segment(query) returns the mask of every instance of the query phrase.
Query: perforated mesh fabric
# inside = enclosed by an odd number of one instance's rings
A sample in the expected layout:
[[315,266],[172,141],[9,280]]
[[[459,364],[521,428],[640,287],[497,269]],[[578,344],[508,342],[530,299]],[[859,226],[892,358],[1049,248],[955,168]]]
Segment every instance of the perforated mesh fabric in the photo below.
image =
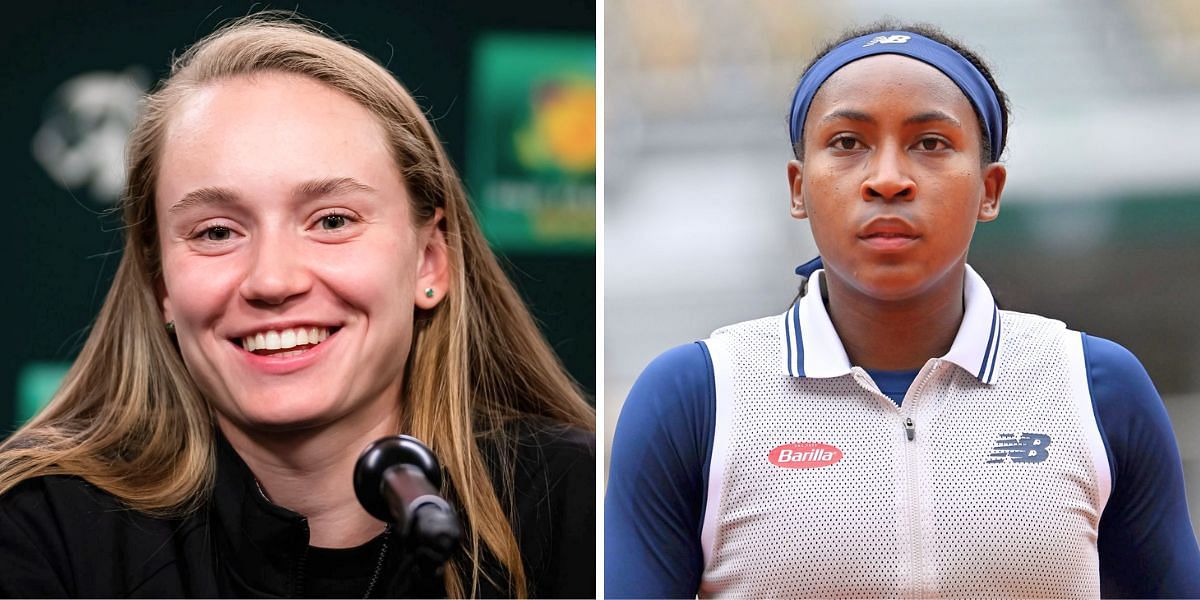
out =
[[[879,392],[864,370],[855,367],[849,375],[825,379],[788,377],[780,368],[780,320],[774,317],[722,328],[708,340],[718,386],[718,423],[710,478],[720,483],[716,494],[710,489],[706,540],[711,540],[701,594],[755,597],[823,597],[972,596],[1049,597],[1099,595],[1096,535],[1107,489],[1100,481],[1094,446],[1100,443],[1087,392],[1082,360],[1072,360],[1080,336],[1057,321],[1003,310],[1000,377],[989,386],[953,363],[934,358],[922,369],[900,408]],[[780,445],[809,442],[833,445],[844,453],[840,462],[815,468],[783,468],[767,458]],[[913,419],[915,435],[909,442],[903,421]]]

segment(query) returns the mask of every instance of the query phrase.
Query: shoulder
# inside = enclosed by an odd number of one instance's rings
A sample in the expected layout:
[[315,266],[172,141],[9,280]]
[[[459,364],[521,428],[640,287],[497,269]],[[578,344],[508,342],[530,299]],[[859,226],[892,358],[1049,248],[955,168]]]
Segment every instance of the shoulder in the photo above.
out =
[[713,332],[711,338],[716,339],[730,338],[738,343],[768,342],[772,340],[777,340],[783,327],[784,319],[794,312],[790,310],[782,315],[774,315],[741,322],[721,327]]
[[998,315],[1001,334],[1005,343],[1010,343],[1023,341],[1034,344],[1039,344],[1048,339],[1059,339],[1069,331],[1063,321],[1035,314],[1006,310],[998,310]]
[[[510,486],[503,479],[496,481],[502,502],[508,510],[524,563],[531,596],[580,597],[594,592],[595,488],[595,435],[590,431],[556,422],[543,417],[526,417],[511,425],[504,435],[514,442]],[[496,474],[504,473],[503,460],[497,466],[502,467]]]
[[130,512],[117,498],[79,477],[62,475],[32,477],[23,481],[0,497],[0,513],[6,517],[5,522],[40,523],[47,526],[53,523],[67,526],[83,523],[95,525],[95,518],[109,520],[118,515]]
[[21,576],[5,577],[0,592],[22,595],[80,595],[121,596],[140,586],[173,561],[172,553],[159,551],[174,533],[185,529],[180,522],[159,519],[127,507],[117,498],[79,477],[54,475],[27,479],[0,497],[0,561],[21,572]]
[[[1093,393],[1100,392],[1108,392],[1110,387],[1117,386],[1140,388],[1140,392],[1153,391],[1153,386],[1145,368],[1132,352],[1115,342],[1099,337],[1082,334],[1085,359],[1093,385],[1102,385],[1102,389],[1093,389]],[[1149,386],[1148,390],[1144,387]]]
[[1133,353],[1119,344],[1103,338],[1082,334],[1082,344],[1089,388],[1102,432],[1109,442],[1118,446],[1129,439],[1129,434],[1136,433],[1131,429],[1153,430],[1170,435],[1170,425],[1164,405],[1145,368]]
[[553,481],[579,469],[586,469],[590,477],[594,470],[595,458],[595,433],[580,428],[541,417],[529,417],[515,424],[513,438],[515,442],[516,458],[518,470],[523,470],[533,474],[540,473],[547,475]]
[[[650,362],[633,385],[622,406],[612,447],[613,461],[631,459],[636,463],[644,463],[653,454],[668,452],[693,459],[698,465],[704,462],[705,449],[709,442],[715,416],[715,392],[712,362],[707,345],[701,341],[669,349]],[[626,457],[629,452],[639,455]]]
[[[704,342],[696,342],[675,347],[664,352],[652,360],[638,377],[630,393],[630,399],[647,399],[641,402],[669,403],[686,402],[690,399],[694,399],[697,393],[703,393],[712,383],[712,366],[708,348]],[[661,408],[679,408],[674,406]]]
[[512,421],[481,439],[479,446],[501,501],[517,520],[529,522],[535,513],[548,507],[548,502],[565,501],[571,503],[582,501],[584,494],[589,502],[593,493],[584,489],[589,485],[594,491],[595,455],[595,436],[592,432],[542,416],[528,415]]
[[1150,459],[1155,454],[1146,454],[1146,444],[1157,441],[1156,446],[1173,441],[1173,435],[1166,409],[1145,368],[1132,352],[1115,342],[1103,338],[1082,334],[1082,343],[1089,390],[1091,394],[1099,428],[1115,463],[1114,468],[1118,477],[1136,463]]

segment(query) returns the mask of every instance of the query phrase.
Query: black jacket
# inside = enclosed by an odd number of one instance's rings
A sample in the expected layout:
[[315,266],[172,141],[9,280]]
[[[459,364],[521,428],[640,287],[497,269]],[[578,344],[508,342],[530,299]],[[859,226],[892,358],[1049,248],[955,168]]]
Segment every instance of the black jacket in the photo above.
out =
[[[378,564],[383,535],[357,549],[333,550],[310,547],[306,518],[265,500],[248,468],[219,434],[217,477],[213,497],[204,509],[181,519],[159,519],[124,507],[117,499],[77,477],[51,476],[27,480],[0,498],[0,595],[25,597],[247,597],[362,596]],[[595,583],[595,455],[593,434],[558,426],[532,426],[522,425],[514,479],[515,507],[508,507],[522,554],[531,594],[545,597],[592,597]],[[426,596],[445,594],[438,580],[402,569],[410,554],[391,536],[373,597]],[[496,584],[481,580],[481,596],[504,597],[512,593]],[[500,573],[494,560],[485,562],[485,572]]]

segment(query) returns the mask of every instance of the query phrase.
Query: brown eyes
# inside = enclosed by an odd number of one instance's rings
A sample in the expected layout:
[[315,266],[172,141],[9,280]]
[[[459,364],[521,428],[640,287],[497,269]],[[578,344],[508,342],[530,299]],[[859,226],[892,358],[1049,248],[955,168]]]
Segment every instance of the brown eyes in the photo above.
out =
[[944,139],[933,137],[927,137],[929,138],[924,138],[918,142],[916,146],[920,149],[926,151],[936,151],[950,148],[948,144]]
[[[944,138],[932,136],[923,138],[917,141],[910,149],[926,152],[934,152],[951,149],[950,145]],[[833,138],[829,145],[830,148],[839,151],[853,151],[865,149],[865,145],[859,139],[846,135]]]
[[831,141],[830,146],[837,150],[850,151],[858,149],[861,145],[861,142],[855,138],[848,136],[840,136]]

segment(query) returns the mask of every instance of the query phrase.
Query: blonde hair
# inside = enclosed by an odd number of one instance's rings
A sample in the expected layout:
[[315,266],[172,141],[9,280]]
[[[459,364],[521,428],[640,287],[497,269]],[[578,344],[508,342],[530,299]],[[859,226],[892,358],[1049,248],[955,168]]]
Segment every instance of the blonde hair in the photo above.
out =
[[205,37],[172,63],[171,73],[148,98],[128,145],[128,178],[122,209],[127,227],[124,252],[113,283],[83,349],[48,406],[0,447],[0,494],[28,478],[56,474],[77,475],[141,511],[160,516],[176,516],[193,511],[208,501],[215,476],[214,431],[209,409],[166,331],[155,287],[162,278],[154,197],[161,147],[173,107],[189,92],[223,79],[263,72],[280,72],[307,76],[347,95],[372,112],[381,123],[410,196],[415,221],[428,224],[439,207],[451,264],[451,290],[436,309],[418,312],[404,384],[402,430],[423,440],[439,455],[449,476],[444,491],[456,501],[466,529],[464,557],[447,569],[446,588],[453,597],[476,594],[484,555],[493,555],[507,571],[509,592],[522,597],[528,590],[521,554],[499,498],[512,499],[511,478],[502,475],[500,491],[493,484],[478,444],[500,442],[502,473],[511,473],[513,451],[510,424],[518,417],[535,414],[594,432],[594,413],[552,352],[482,236],[457,175],[428,120],[407,90],[383,67],[362,52],[324,35],[317,27],[276,13],[262,13],[238,20]]

